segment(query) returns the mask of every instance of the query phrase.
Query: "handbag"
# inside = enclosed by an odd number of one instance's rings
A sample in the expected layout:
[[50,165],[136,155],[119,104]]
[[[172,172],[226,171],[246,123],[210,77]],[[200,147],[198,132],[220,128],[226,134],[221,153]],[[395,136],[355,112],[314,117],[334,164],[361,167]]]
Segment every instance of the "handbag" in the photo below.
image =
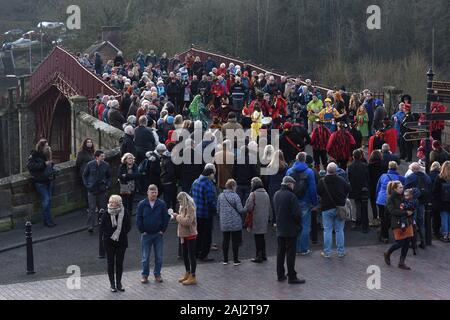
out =
[[347,206],[337,206],[332,196],[331,195],[325,182],[322,180],[321,182],[323,183],[325,190],[327,194],[332,202],[333,206],[337,207],[336,208],[336,212],[337,216],[340,220],[345,220],[343,221],[350,219],[350,212]]
[[244,224],[244,228],[248,229],[252,229],[253,225],[253,216],[254,216],[253,212],[255,208],[256,195],[254,193],[253,195],[253,206],[252,210],[248,211],[246,215]]
[[120,183],[120,195],[131,195],[134,190],[133,185],[129,183],[124,184]]

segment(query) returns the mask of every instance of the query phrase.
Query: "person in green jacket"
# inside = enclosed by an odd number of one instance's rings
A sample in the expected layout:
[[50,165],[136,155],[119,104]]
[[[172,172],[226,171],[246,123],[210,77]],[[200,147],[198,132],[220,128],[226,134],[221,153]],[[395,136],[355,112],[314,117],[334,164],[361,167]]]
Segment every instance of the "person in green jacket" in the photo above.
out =
[[357,128],[361,133],[363,138],[363,146],[367,145],[368,141],[369,129],[368,122],[369,124],[369,119],[368,114],[366,109],[362,104],[358,109],[356,116]]
[[322,111],[323,107],[323,101],[319,99],[318,100],[317,94],[313,94],[313,99],[309,102],[307,106],[308,118],[308,133],[311,134],[312,132],[317,126],[316,120],[319,119],[319,113]]

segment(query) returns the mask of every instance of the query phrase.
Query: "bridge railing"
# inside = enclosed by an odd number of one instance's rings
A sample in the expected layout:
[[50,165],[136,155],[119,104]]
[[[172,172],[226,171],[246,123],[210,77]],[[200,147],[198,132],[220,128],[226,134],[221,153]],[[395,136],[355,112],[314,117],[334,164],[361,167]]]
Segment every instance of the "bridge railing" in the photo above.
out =
[[38,97],[59,77],[64,81],[66,88],[70,94],[75,94],[86,97],[90,100],[94,99],[98,93],[109,95],[119,96],[120,93],[94,74],[94,73],[80,64],[76,57],[62,47],[55,47],[54,49],[38,67],[31,76],[30,81],[30,92],[29,97],[31,102]]
[[[290,75],[285,72],[282,72],[263,67],[263,66],[241,60],[235,58],[225,54],[216,53],[192,46],[190,49],[181,53],[178,53],[180,60],[183,61],[187,53],[191,53],[194,57],[199,56],[202,62],[206,61],[208,57],[210,57],[217,62],[226,64],[233,63],[236,65],[246,65],[259,73],[269,73],[275,77],[279,81],[283,76],[289,79],[296,78],[296,76]],[[321,93],[325,97],[327,92],[333,89],[322,86],[317,84],[317,82],[313,82],[313,84]],[[374,95],[377,98],[384,100],[384,93],[380,92],[375,92]],[[358,92],[356,91],[353,92],[347,91],[348,94],[356,93],[357,94],[362,92],[362,90]],[[301,81],[302,85],[306,85],[306,81]]]

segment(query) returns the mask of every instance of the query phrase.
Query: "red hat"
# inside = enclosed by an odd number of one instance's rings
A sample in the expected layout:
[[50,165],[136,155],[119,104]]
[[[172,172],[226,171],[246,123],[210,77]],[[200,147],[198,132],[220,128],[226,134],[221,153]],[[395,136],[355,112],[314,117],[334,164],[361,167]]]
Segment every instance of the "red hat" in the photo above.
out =
[[289,130],[292,128],[292,124],[290,122],[286,122],[284,125],[284,129]]

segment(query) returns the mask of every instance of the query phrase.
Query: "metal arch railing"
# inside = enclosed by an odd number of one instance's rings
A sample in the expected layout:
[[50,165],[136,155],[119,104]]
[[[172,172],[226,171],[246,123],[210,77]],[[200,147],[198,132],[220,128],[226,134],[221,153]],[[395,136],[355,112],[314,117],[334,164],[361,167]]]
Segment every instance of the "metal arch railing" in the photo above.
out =
[[84,96],[90,100],[94,98],[100,93],[119,97],[120,93],[105,82],[91,71],[80,64],[76,57],[67,50],[59,46],[54,49],[37,68],[32,74],[30,78],[30,85],[29,102],[31,103],[37,99],[45,90],[45,88],[52,84],[56,78],[60,78],[71,89],[70,91],[82,96]]

